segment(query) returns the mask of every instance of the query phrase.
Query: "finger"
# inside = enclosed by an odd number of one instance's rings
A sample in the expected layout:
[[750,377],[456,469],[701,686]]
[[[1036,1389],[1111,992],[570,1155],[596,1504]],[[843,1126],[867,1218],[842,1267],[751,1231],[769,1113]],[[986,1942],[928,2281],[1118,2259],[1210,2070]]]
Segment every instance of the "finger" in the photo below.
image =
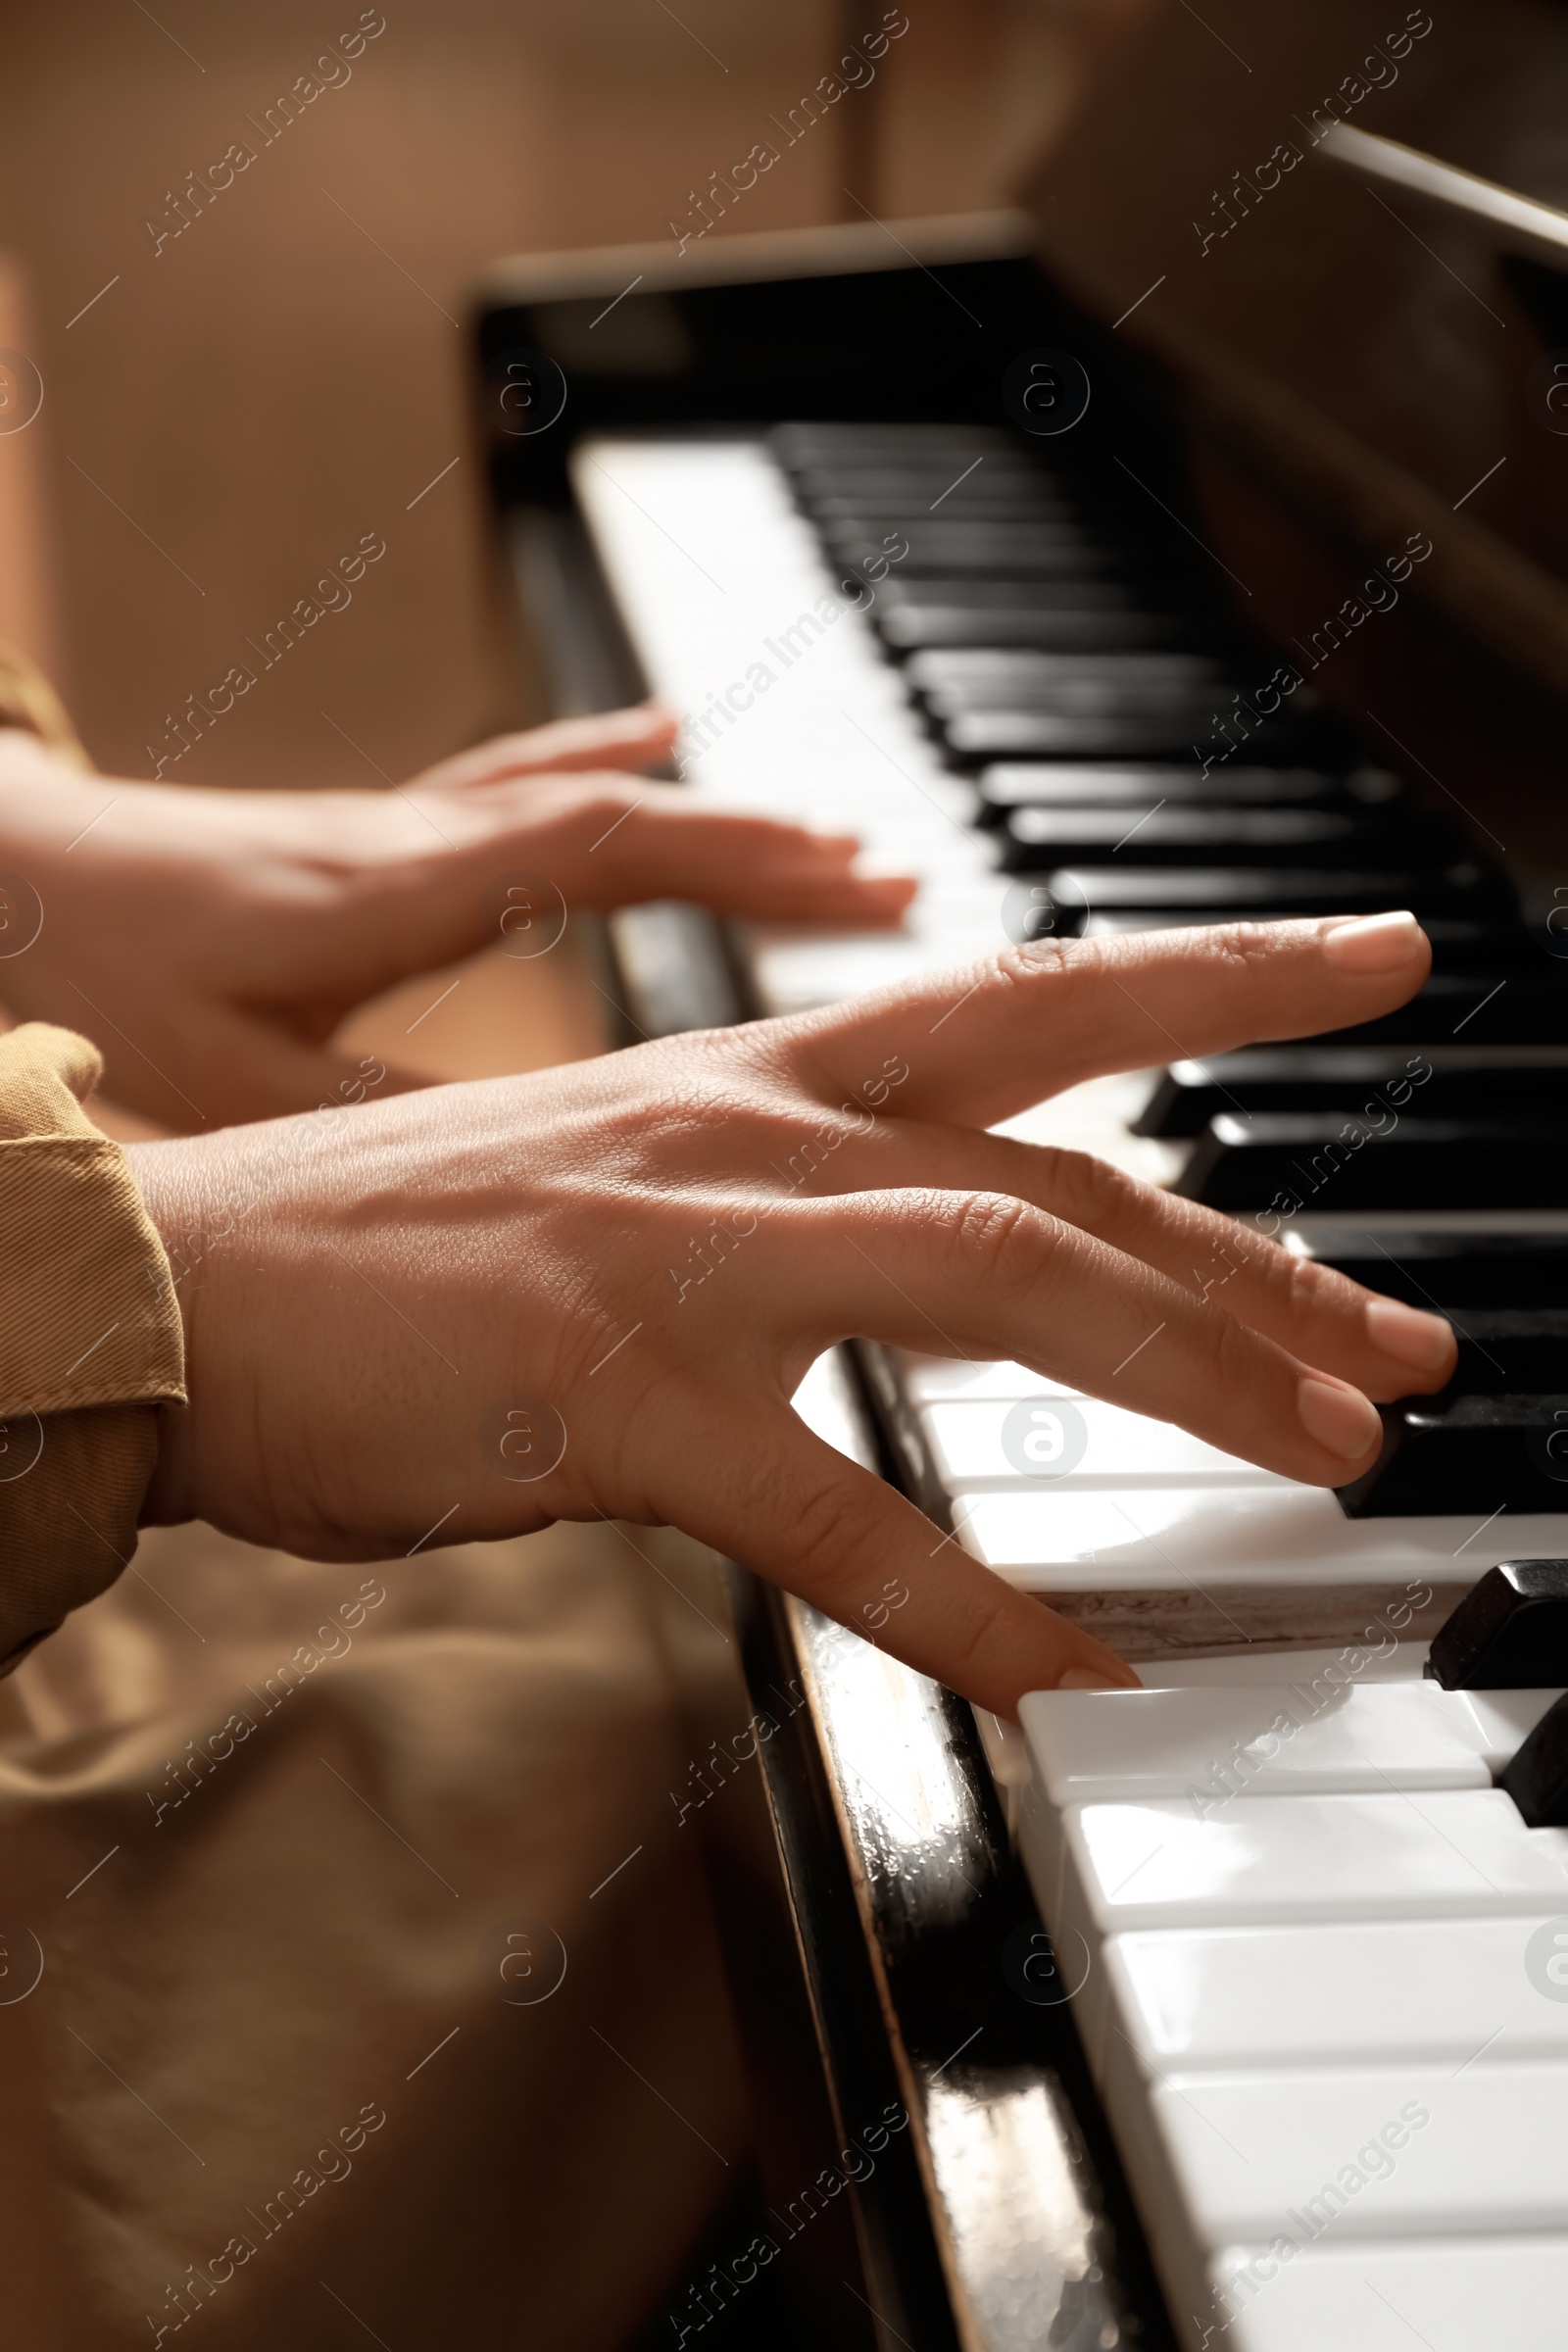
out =
[[1089,1076],[1229,1051],[1250,1042],[1305,1036],[1369,1020],[1408,1000],[1430,969],[1430,946],[1411,915],[1402,914],[1242,924],[1021,948],[909,988],[892,989],[791,1021],[785,1028],[794,1066],[836,1095],[889,1054],[902,1056],[911,1073],[900,1105],[906,1114],[987,1126]]
[[1379,1399],[1439,1389],[1450,1375],[1458,1352],[1451,1327],[1444,1318],[1376,1295],[1330,1268],[1299,1257],[1217,1210],[1167,1194],[1085,1153],[961,1131],[891,1122],[892,1152],[878,1155],[873,1182],[886,1184],[893,1166],[907,1170],[906,1181],[956,1191],[970,1186],[1023,1200],[1169,1276],[1201,1305],[1207,1301],[1285,1347],[1298,1360],[1320,1367]]
[[915,886],[909,878],[856,874],[856,842],[766,819],[694,808],[682,787],[599,777],[491,783],[445,802],[440,817],[445,846],[419,833],[413,853],[399,834],[395,854],[363,866],[329,935],[306,908],[314,998],[342,1015],[406,976],[445,966],[513,936],[508,882],[528,888],[542,933],[561,937],[568,909],[604,908],[674,897],[759,919],[821,921],[871,929],[896,924]]
[[639,770],[662,764],[670,759],[680,723],[677,715],[652,701],[626,710],[555,721],[532,729],[496,738],[440,762],[410,781],[410,786],[460,791],[512,777],[600,769]]
[[584,860],[580,902],[598,908],[672,897],[754,919],[881,925],[896,922],[914,895],[917,883],[909,876],[859,874],[854,867],[859,844],[854,835],[827,835],[782,820],[693,806],[681,787],[648,786]]
[[1081,1686],[1138,1687],[1138,1677],[1105,1645],[982,1566],[883,1481],[841,1456],[782,1406],[760,1425],[718,1404],[705,1456],[714,1467],[695,1494],[671,1494],[659,1507],[671,1522],[814,1605],[916,1671],[933,1677],[976,1704],[1012,1718],[1025,1691],[1056,1687],[1067,1673]]
[[1221,1449],[1306,1484],[1340,1487],[1370,1469],[1382,1444],[1381,1422],[1366,1396],[1135,1257],[1004,1193],[908,1190],[784,1204],[760,1227],[766,1241],[749,1241],[798,1314],[802,1346],[816,1350],[853,1335],[975,1360],[1012,1359],[1124,1408],[1175,1423]]

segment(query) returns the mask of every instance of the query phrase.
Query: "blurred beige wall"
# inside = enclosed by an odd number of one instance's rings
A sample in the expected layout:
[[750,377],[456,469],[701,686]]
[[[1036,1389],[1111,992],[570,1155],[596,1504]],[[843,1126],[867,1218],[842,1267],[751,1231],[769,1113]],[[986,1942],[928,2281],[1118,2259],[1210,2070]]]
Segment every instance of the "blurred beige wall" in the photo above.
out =
[[[493,254],[662,236],[692,187],[737,159],[882,12],[883,0],[777,11],[757,0],[384,1],[384,27],[269,145],[264,111],[362,18],[355,0],[69,0],[47,12],[11,3],[2,14],[7,71],[0,88],[0,237],[31,274],[30,350],[48,392],[41,416],[0,454],[54,515],[62,679],[98,763],[145,776],[168,714],[210,687],[367,532],[387,543],[352,597],[271,668],[174,773],[242,783],[399,777],[505,718],[509,681],[487,621],[476,477],[465,437],[463,288]],[[994,204],[1059,116],[1072,89],[1086,8],[1055,0],[907,0],[908,26],[868,93],[853,95],[762,179],[733,224],[754,229],[856,216],[843,185],[883,216]],[[145,221],[173,226],[172,200],[240,139],[256,159],[158,249]]]

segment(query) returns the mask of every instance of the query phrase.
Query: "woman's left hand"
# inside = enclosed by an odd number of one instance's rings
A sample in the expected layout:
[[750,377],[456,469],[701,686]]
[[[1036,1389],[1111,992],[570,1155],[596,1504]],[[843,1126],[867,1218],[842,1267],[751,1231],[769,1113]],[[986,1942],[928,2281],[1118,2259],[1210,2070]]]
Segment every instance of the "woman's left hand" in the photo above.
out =
[[[393,790],[256,791],[138,782],[79,773],[20,731],[0,732],[0,998],[18,1017],[47,1019],[90,1035],[106,1057],[105,1093],[130,1109],[186,1132],[309,1107],[358,1077],[358,1063],[326,1044],[346,1014],[401,980],[459,961],[530,919],[674,898],[743,916],[870,928],[895,922],[914,893],[910,880],[857,874],[855,839],[702,806],[685,788],[627,772],[667,760],[677,727],[673,716],[647,706],[501,738],[442,762]],[[396,1089],[425,1082],[394,1069],[383,1083]]]

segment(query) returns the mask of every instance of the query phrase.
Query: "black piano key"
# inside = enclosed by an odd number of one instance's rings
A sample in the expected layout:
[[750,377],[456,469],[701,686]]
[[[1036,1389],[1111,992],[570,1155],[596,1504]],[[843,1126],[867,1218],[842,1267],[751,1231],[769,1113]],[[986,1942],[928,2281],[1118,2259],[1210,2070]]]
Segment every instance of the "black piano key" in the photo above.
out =
[[[910,578],[898,569],[882,580],[883,605],[952,605],[962,611],[1003,615],[1026,606],[1049,612],[1125,612],[1148,619],[1148,608],[1138,603],[1138,592],[1131,581],[1085,581],[1076,587],[1072,581],[1043,581],[1022,587],[1018,581],[989,581],[969,573],[959,578]],[[1173,625],[1180,625],[1181,613],[1172,613]]]
[[1127,552],[1118,540],[1071,515],[1021,510],[978,515],[953,514],[944,509],[935,514],[868,514],[818,520],[817,529],[828,548],[850,561],[876,551],[901,534],[909,541],[909,557],[900,557],[901,566],[917,555],[928,567],[950,551],[958,569],[983,567],[993,555],[1003,569],[1020,553],[1086,553],[1123,564]]
[[1123,865],[1102,869],[1060,865],[1044,872],[1043,885],[1058,912],[1058,936],[1085,929],[1097,914],[1152,916],[1152,927],[1192,920],[1274,919],[1293,915],[1358,914],[1408,908],[1418,915],[1512,915],[1515,906],[1510,886],[1495,871],[1466,862],[1438,870],[1379,871],[1247,868],[1166,869]]
[[1494,1566],[1480,1579],[1435,1636],[1430,1646],[1428,1675],[1446,1689],[1550,1689],[1568,1685],[1568,1559],[1522,1559]]
[[1213,1118],[1227,1114],[1351,1113],[1380,1102],[1402,1114],[1466,1120],[1568,1114],[1568,1049],[1433,1049],[1434,1059],[1389,1051],[1281,1047],[1256,1049],[1173,1065],[1164,1072],[1132,1131],[1164,1140],[1200,1136]]
[[1405,1230],[1380,1228],[1375,1232],[1317,1238],[1295,1237],[1290,1245],[1297,1252],[1337,1268],[1364,1287],[1425,1308],[1448,1312],[1459,1335],[1467,1337],[1476,1311],[1534,1307],[1544,1298],[1568,1298],[1568,1241],[1526,1232],[1479,1233],[1435,1229]]
[[1167,760],[1192,738],[1195,705],[1180,689],[1142,688],[1125,691],[1093,679],[1077,685],[1001,705],[950,689],[921,698],[927,717],[966,764],[972,764],[994,742],[1004,756],[1051,756],[1054,740],[1082,728],[1157,731],[1160,746],[1147,757]]
[[1504,1308],[1489,1307],[1471,1309],[1457,1329],[1458,1352],[1454,1373],[1442,1397],[1422,1399],[1422,1403],[1440,1403],[1450,1395],[1505,1396],[1538,1393],[1568,1384],[1568,1309],[1554,1305],[1532,1303]]
[[1496,919],[1481,922],[1435,918],[1425,927],[1433,952],[1434,972],[1446,975],[1486,975],[1488,989],[1504,977],[1512,987],[1515,974],[1525,974],[1535,981],[1543,976],[1542,960],[1518,919]]
[[1568,1043],[1568,972],[1558,976],[1545,969],[1541,974],[1433,974],[1414,999],[1380,1019],[1333,1034],[1335,1041],[1348,1045],[1397,1042],[1515,1045]]
[[796,499],[821,530],[852,525],[874,531],[924,519],[1001,521],[1023,519],[1082,524],[1092,520],[1090,510],[1039,476],[993,474],[989,468],[954,482],[946,467],[902,475],[860,473],[848,467],[836,475],[818,471],[795,478]]
[[798,504],[818,523],[886,514],[901,518],[951,514],[963,510],[1004,518],[1022,511],[1074,518],[1092,512],[1070,487],[1027,463],[1004,465],[993,452],[978,465],[960,454],[898,466],[822,463],[788,469]]
[[[1079,657],[1033,653],[1027,658],[1038,667],[1033,676],[996,674],[951,675],[919,684],[920,700],[943,717],[980,711],[1106,711],[1149,710],[1183,713],[1184,723],[1213,702],[1217,686],[1192,662],[1190,675],[1176,666],[1182,656],[1087,651]],[[920,664],[936,657],[920,656]]]
[[1337,1214],[1370,1210],[1554,1209],[1568,1207],[1568,1121],[1519,1120],[1480,1122],[1403,1116],[1384,1127],[1358,1113],[1239,1115],[1228,1112],[1210,1119],[1175,1188],[1180,1195],[1231,1212],[1265,1210],[1282,1196]]
[[992,649],[1017,647],[1070,652],[1126,647],[1229,649],[1235,637],[1230,623],[1198,611],[1176,612],[1173,598],[1149,602],[1127,581],[1108,578],[1065,583],[903,577],[902,566],[881,581],[870,618],[895,654],[928,647]]
[[1068,856],[1078,863],[1103,865],[1125,854],[1144,866],[1207,866],[1227,858],[1242,865],[1264,858],[1279,865],[1321,866],[1330,860],[1373,868],[1401,854],[1436,863],[1453,848],[1446,827],[1402,811],[1396,824],[1357,812],[1324,809],[1153,807],[1111,809],[1021,808],[1010,811],[1004,820],[1003,861],[1008,870],[1031,871]]
[[1473,1307],[1464,1316],[1462,1329],[1455,1323],[1457,1353],[1453,1374],[1442,1394],[1403,1401],[1435,1409],[1461,1396],[1510,1396],[1552,1390],[1568,1381],[1568,1308],[1537,1301],[1522,1304]]
[[865,452],[816,450],[787,464],[785,469],[804,504],[822,496],[860,495],[863,501],[903,503],[922,494],[928,504],[955,483],[966,488],[980,480],[995,485],[1031,487],[1067,501],[1081,488],[1037,463],[1028,451],[996,447],[946,445],[934,448]]
[[1140,650],[1062,656],[1041,650],[983,649],[927,650],[912,657],[905,672],[913,689],[925,695],[958,694],[979,706],[987,701],[1009,706],[1043,696],[1048,702],[1064,688],[1080,688],[1094,681],[1121,692],[1168,690],[1175,685],[1212,694],[1228,675],[1224,662],[1181,649]]
[[1480,1522],[1500,1510],[1561,1514],[1568,1505],[1568,1389],[1541,1395],[1445,1395],[1446,1399],[1419,1398],[1381,1408],[1386,1440],[1378,1463],[1363,1479],[1338,1493],[1348,1517],[1474,1515]]
[[972,445],[872,453],[819,450],[786,465],[785,469],[804,503],[824,496],[858,496],[862,504],[903,503],[922,494],[928,504],[956,480],[960,489],[974,491],[984,483],[1003,491],[1019,486],[1068,503],[1081,494],[1083,486],[1041,465],[1030,452],[1015,448]]
[[1319,768],[1250,767],[1204,777],[1196,764],[1181,766],[1152,762],[1123,765],[1059,762],[1018,762],[991,765],[977,777],[981,822],[1001,822],[1012,808],[1126,808],[1136,812],[1159,804],[1212,808],[1340,806],[1355,808],[1343,776]]
[[[943,591],[940,603],[917,603],[903,593],[892,595],[885,580],[870,617],[886,645],[896,654],[926,647],[1025,646],[1064,652],[1213,642],[1219,633],[1199,623],[1136,608],[1115,582],[1083,583],[1057,592],[1036,583],[1020,584],[1017,599],[1006,605],[975,605],[960,601],[956,582],[908,582],[910,588],[928,584]],[[1101,590],[1108,591],[1103,602],[1097,601]]]
[[[972,576],[948,579],[907,576],[900,569],[880,583],[880,612],[899,606],[915,611],[936,608],[974,612],[999,623],[1008,615],[1026,610],[1043,612],[1112,612],[1143,619],[1149,617],[1132,584],[1124,580],[1100,579],[1077,584],[1045,582],[1029,584]],[[1181,625],[1174,615],[1172,625]]]
[[[930,521],[904,531],[907,549],[897,558],[901,579],[977,577],[992,582],[1088,582],[1124,575],[1130,569],[1127,555],[1116,546],[1051,528]],[[850,531],[836,531],[827,537],[828,552],[838,564],[854,567],[889,555],[880,533],[874,539]]]
[[[961,763],[1047,757],[1169,758],[1189,748],[1196,733],[1205,728],[1210,705],[1173,696],[1163,706],[1141,711],[1130,698],[1111,697],[1103,714],[1071,709],[967,709],[940,721],[940,732],[951,754]],[[1268,721],[1255,730],[1250,746],[1254,759],[1276,757],[1293,764],[1333,753],[1337,746],[1332,730],[1311,730],[1309,721]]]
[[1019,460],[1044,466],[1046,462],[1003,426],[956,420],[913,419],[904,420],[791,419],[776,423],[769,435],[770,445],[786,467],[819,462],[904,463],[912,456],[922,460],[936,454],[956,454]]
[[1517,1750],[1500,1777],[1500,1787],[1512,1797],[1528,1828],[1568,1826],[1568,1693],[1558,1698]]
[[[878,540],[934,519],[976,524],[1030,522],[1038,525],[1092,529],[1097,537],[1106,536],[1102,527],[1092,523],[1078,507],[1021,484],[979,494],[969,486],[936,499],[920,493],[904,499],[874,498],[868,495],[819,497],[802,502],[822,534],[854,528]],[[928,483],[922,487],[927,493],[936,485]]]
[[927,710],[945,724],[974,716],[1002,716],[1010,723],[1026,724],[1032,716],[1153,717],[1180,731],[1174,739],[1182,746],[1190,743],[1193,730],[1202,723],[1204,710],[1212,704],[1213,688],[1174,676],[1133,675],[1121,679],[1085,669],[1083,674],[1014,686],[950,683],[925,689],[920,698]]

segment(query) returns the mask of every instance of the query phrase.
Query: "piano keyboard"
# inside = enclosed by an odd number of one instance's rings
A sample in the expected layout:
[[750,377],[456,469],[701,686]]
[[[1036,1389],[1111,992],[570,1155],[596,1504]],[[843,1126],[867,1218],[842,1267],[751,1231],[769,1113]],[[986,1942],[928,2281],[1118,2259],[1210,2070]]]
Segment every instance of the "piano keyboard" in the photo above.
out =
[[[1258,714],[1276,660],[1231,623],[1181,537],[1132,484],[1074,478],[990,427],[807,425],[760,432],[608,435],[579,443],[571,464],[578,502],[649,686],[688,717],[686,775],[705,794],[860,832],[869,858],[918,874],[921,892],[898,936],[754,928],[741,942],[759,1008],[791,1012],[1036,937],[1409,905],[1434,939],[1434,976],[1411,1006],[1356,1032],[1077,1086],[1005,1131],[1088,1152],[1245,1218],[1388,1293],[1451,1314],[1462,1352],[1448,1391],[1388,1408],[1380,1466],[1344,1497],[1302,1487],[1019,1367],[862,1351],[862,1367],[914,1494],[975,1556],[1138,1659],[1156,1695],[1041,1693],[1025,1702],[1023,1735],[980,1727],[1064,1970],[1080,1950],[1087,1973],[1076,2010],[1183,2342],[1259,2352],[1388,2345],[1558,2347],[1568,2269],[1568,2169],[1546,2119],[1568,2087],[1568,2017],[1525,1970],[1529,1938],[1568,1905],[1568,1832],[1527,1829],[1494,1778],[1549,1695],[1451,1693],[1420,1682],[1422,1644],[1492,1563],[1568,1551],[1568,1319],[1550,1304],[1568,1271],[1568,987],[1528,938],[1507,881],[1302,687]],[[1191,1797],[1316,1675],[1348,1642],[1392,1654],[1206,1811]]]
[[1559,1692],[1448,1690],[1420,1679],[1424,1645],[1390,1643],[1382,1661],[1309,1652],[1145,1668],[1146,1693],[1038,1692],[1021,1706],[1027,1782],[1012,1774],[1023,1850],[1064,1971],[1083,1975],[1078,2025],[1184,2341],[1254,2352],[1354,2352],[1415,2339],[1438,2351],[1496,2343],[1527,2352],[1560,2346],[1568,2263],[1568,2156],[1559,2124],[1568,2076],[1568,1830],[1527,1828],[1494,1780]]

